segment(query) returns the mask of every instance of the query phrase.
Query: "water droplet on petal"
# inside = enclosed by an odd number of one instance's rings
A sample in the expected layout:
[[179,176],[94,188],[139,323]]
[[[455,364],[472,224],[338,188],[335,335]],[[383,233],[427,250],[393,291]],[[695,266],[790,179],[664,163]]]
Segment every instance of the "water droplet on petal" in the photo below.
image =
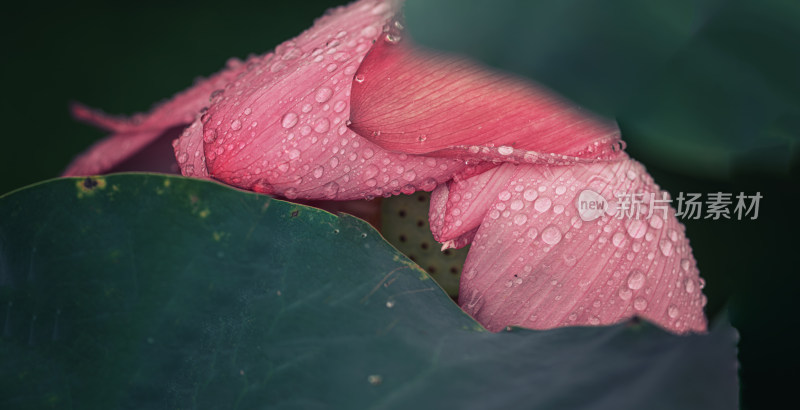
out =
[[523,214],[517,214],[514,218],[514,223],[517,225],[522,225],[526,223],[527,221],[527,216]]
[[321,178],[324,172],[324,168],[321,166],[319,166],[315,168],[313,172],[313,176],[316,178]]
[[204,132],[203,137],[203,141],[206,143],[211,143],[216,140],[217,134],[215,130],[213,129],[209,129]]
[[694,281],[690,278],[687,278],[685,281],[685,289],[687,293],[693,293],[695,289],[695,285]]
[[631,271],[628,277],[627,282],[628,287],[633,290],[637,290],[643,287],[644,283],[645,285],[646,278],[643,272],[639,270],[635,269]]
[[508,146],[500,146],[498,149],[498,153],[501,155],[511,155],[514,151],[514,149],[512,147]]
[[242,125],[240,120],[236,119],[231,124],[230,128],[235,131],[241,129]]
[[531,189],[527,189],[523,194],[524,199],[527,201],[533,201],[537,198],[538,194],[537,190]]
[[624,300],[628,301],[632,297],[633,291],[626,287],[624,288],[620,288],[618,292],[619,297]]
[[659,247],[661,251],[664,256],[669,256],[672,254],[673,250],[673,243],[667,239],[665,238],[659,242]]
[[668,314],[670,318],[677,318],[679,314],[679,310],[677,306],[673,305],[670,305],[668,309]]
[[331,199],[335,198],[337,194],[339,189],[339,185],[335,182],[334,183],[333,181],[328,183],[323,186],[323,192],[325,196],[329,199]]
[[292,160],[298,158],[300,155],[300,151],[296,149],[293,149],[288,152],[288,156],[290,160]]
[[316,121],[316,122],[314,126],[314,131],[318,132],[319,133],[323,133],[328,131],[330,126],[329,120],[326,118],[321,118]]
[[680,261],[680,265],[683,271],[688,271],[690,267],[690,262],[689,260],[684,258]]
[[365,168],[364,173],[364,178],[367,179],[373,178],[375,176],[380,172],[378,168],[374,165],[370,164]]
[[660,229],[663,225],[663,220],[660,216],[656,215],[654,215],[650,218],[649,222],[650,226],[655,229]]
[[297,189],[293,188],[290,188],[286,190],[283,195],[288,199],[293,199],[297,198],[298,194],[298,193]]
[[643,298],[639,297],[634,300],[634,301],[633,305],[636,310],[641,311],[645,310],[647,308],[648,304],[648,302]]
[[510,209],[515,211],[519,210],[523,208],[524,204],[522,200],[517,199],[513,201],[512,201],[510,205]]
[[560,242],[562,238],[562,234],[560,230],[556,227],[552,225],[548,226],[548,227],[544,228],[541,234],[541,237],[544,242],[550,245],[554,245]]
[[507,191],[503,190],[505,191],[500,192],[498,196],[498,197],[501,201],[505,201],[511,198],[511,193]]
[[534,206],[535,209],[540,212],[546,212],[550,207],[552,203],[550,199],[546,197],[541,197],[535,201]]
[[628,233],[631,237],[636,239],[641,238],[646,234],[647,228],[644,222],[640,220],[632,220],[626,229]]
[[343,100],[340,100],[335,103],[333,107],[334,112],[339,113],[343,112],[347,106],[347,102]]
[[317,91],[315,95],[315,100],[320,103],[323,103],[329,100],[333,94],[333,90],[327,87],[322,87],[317,90]]
[[281,122],[282,127],[287,129],[291,128],[295,125],[296,125],[298,121],[298,115],[292,112],[288,112],[290,113],[285,114],[282,119]]

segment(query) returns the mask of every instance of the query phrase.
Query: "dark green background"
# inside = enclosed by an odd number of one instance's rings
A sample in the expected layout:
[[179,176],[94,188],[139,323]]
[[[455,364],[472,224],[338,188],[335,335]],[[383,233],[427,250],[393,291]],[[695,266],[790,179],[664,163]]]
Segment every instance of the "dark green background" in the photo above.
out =
[[[708,280],[709,311],[713,314],[727,304],[742,336],[740,347],[743,405],[749,408],[769,408],[788,396],[797,381],[793,374],[799,363],[796,342],[799,310],[794,306],[797,278],[797,207],[800,202],[797,153],[798,121],[797,28],[800,24],[796,2],[747,3],[710,1],[703,18],[712,23],[702,32],[703,46],[682,57],[687,64],[646,60],[646,67],[661,67],[671,81],[646,85],[662,89],[657,101],[634,100],[631,104],[660,106],[662,118],[651,127],[635,127],[637,110],[626,111],[631,117],[619,121],[630,153],[645,164],[662,187],[672,192],[760,192],[764,196],[758,221],[685,221],[701,273]],[[144,110],[190,85],[195,76],[211,74],[221,68],[228,57],[262,53],[303,30],[333,2],[274,3],[202,2],[194,1],[158,7],[157,3],[50,5],[46,3],[14,4],[0,18],[4,49],[1,68],[5,80],[1,114],[3,133],[0,153],[0,193],[57,175],[72,157],[104,134],[70,119],[67,103],[76,100],[120,115]],[[619,89],[610,86],[629,77],[624,59],[556,53],[533,65],[537,79],[599,111],[618,112],[602,104]],[[609,12],[598,2],[591,2],[596,9],[575,21],[603,28],[611,40],[618,40],[617,55],[640,55],[647,60],[647,44],[626,43],[625,26],[613,25],[614,18],[637,18]],[[710,160],[671,147],[710,137],[720,153],[725,146],[734,146],[738,155],[728,156],[723,168],[699,164],[718,164],[713,151],[704,153]],[[554,21],[549,30],[564,43],[563,50],[575,49],[585,37]],[[592,59],[604,61],[609,80],[600,81],[585,72],[586,62]],[[783,102],[790,114],[768,125],[751,119],[760,119]],[[486,57],[480,46],[480,26],[464,34],[476,47],[460,51]],[[765,83],[780,96],[765,108],[759,102]],[[512,37],[535,18],[504,27],[500,34]],[[765,148],[757,142],[778,134],[789,143]],[[701,70],[723,79],[710,85],[694,81]],[[451,14],[451,20],[471,17],[470,7],[464,5]],[[523,55],[538,47],[518,40],[511,42]],[[667,1],[644,10],[656,14],[671,12]],[[742,95],[755,97],[747,104],[720,104]],[[668,132],[672,124],[684,125],[673,142]],[[614,2],[623,11],[626,3]],[[687,109],[681,102],[693,102]]]

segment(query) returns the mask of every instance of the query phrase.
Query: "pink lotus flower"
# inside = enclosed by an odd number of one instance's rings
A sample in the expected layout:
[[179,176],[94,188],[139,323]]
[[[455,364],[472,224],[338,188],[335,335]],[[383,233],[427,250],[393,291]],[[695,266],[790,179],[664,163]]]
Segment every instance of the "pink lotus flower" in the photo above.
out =
[[148,113],[130,120],[112,118],[78,106],[75,115],[114,132],[72,163],[64,175],[84,175],[105,172],[175,128],[184,129],[173,145],[177,162],[183,175],[213,179],[239,188],[296,199],[357,199],[433,190],[430,218],[432,231],[445,248],[472,245],[462,276],[459,302],[463,308],[491,331],[511,325],[542,329],[570,325],[605,325],[638,315],[675,332],[706,331],[702,283],[683,228],[670,207],[658,207],[617,219],[613,207],[586,215],[575,206],[583,200],[606,204],[622,193],[662,199],[662,194],[642,166],[624,154],[616,125],[595,117],[538,85],[480,67],[470,61],[422,51],[410,45],[397,18],[398,2],[363,0],[328,13],[300,36],[277,47],[275,52],[241,62],[233,59],[225,69]]

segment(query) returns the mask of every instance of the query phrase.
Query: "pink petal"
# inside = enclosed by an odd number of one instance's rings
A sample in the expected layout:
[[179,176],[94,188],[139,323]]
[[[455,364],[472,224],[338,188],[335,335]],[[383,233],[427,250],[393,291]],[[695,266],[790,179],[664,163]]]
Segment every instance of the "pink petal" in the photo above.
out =
[[[173,129],[180,129],[192,122],[195,116],[208,102],[209,95],[214,91],[221,88],[243,70],[245,64],[232,58],[225,69],[207,79],[197,81],[194,86],[178,94],[168,101],[159,105],[146,115],[138,114],[130,118],[114,117],[78,104],[72,107],[73,115],[78,119],[111,131],[112,135],[96,143],[72,162],[62,174],[64,176],[81,176],[107,172],[142,150]],[[168,137],[174,138],[178,135],[168,135]],[[148,168],[139,170],[153,170]]]
[[485,160],[520,161],[535,163],[565,164],[583,160],[612,159],[619,155],[619,131],[614,123],[600,119],[538,85],[484,68],[469,60],[423,51],[408,44],[400,31],[384,34],[374,45],[357,72],[353,83],[351,128],[385,149],[413,154],[426,154],[440,156],[477,157]]
[[[701,291],[702,283],[683,228],[671,207],[666,214],[656,208],[648,220],[646,212],[638,219],[614,217],[615,209],[597,213],[597,219],[584,221],[577,209],[580,193],[587,189],[599,194],[612,205],[617,203],[617,193],[644,193],[646,206],[651,192],[661,199],[661,192],[640,164],[630,159],[614,162],[551,167],[524,165],[507,165],[514,170],[510,174],[504,170],[505,180],[493,180],[492,184],[502,188],[480,224],[465,265],[460,288],[460,303],[465,310],[490,330],[497,331],[509,325],[540,329],[576,325],[607,325],[638,315],[674,332],[705,331],[707,324],[702,310],[706,300]],[[497,187],[480,184],[486,190],[496,191]]]
[[516,167],[511,164],[507,163],[470,178],[451,181],[438,187],[432,193],[429,217],[431,229],[435,239],[440,242],[445,244],[445,248],[460,248],[470,243],[475,232],[491,206],[493,205],[505,183],[515,171]]
[[438,158],[429,158],[386,151],[348,129],[351,84],[358,66],[386,22],[396,11],[388,1],[360,1],[349,6],[333,10],[317,21],[314,26],[295,39],[282,44],[274,52],[253,61],[244,73],[213,98],[207,112],[176,143],[177,158],[185,175],[206,175],[234,186],[259,192],[282,195],[288,198],[327,199],[351,199],[429,190],[467,168],[462,161]]

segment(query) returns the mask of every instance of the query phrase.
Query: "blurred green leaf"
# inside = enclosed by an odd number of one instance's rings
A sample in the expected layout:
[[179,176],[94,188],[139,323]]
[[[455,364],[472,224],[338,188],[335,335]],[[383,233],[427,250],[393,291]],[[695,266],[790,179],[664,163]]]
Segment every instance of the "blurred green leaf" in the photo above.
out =
[[496,0],[491,2],[474,2],[465,8],[459,0],[407,0],[406,7],[407,26],[415,40],[427,46],[470,56],[493,66],[528,77],[546,85],[594,111],[617,119],[631,151],[646,163],[681,173],[725,178],[741,163],[775,174],[786,174],[796,156],[800,134],[800,53],[800,3],[789,0],[758,2],[718,0],[683,0],[663,2],[575,0],[547,1]]
[[0,408],[410,408],[568,408],[731,409],[737,404],[735,330],[721,322],[709,335],[674,336],[648,324],[628,323],[610,327],[566,328],[548,331],[513,330],[497,334],[487,332],[459,309],[421,269],[397,252],[363,221],[232,189],[210,182],[162,175],[122,174],[105,177],[53,180],[0,196],[0,321]]

